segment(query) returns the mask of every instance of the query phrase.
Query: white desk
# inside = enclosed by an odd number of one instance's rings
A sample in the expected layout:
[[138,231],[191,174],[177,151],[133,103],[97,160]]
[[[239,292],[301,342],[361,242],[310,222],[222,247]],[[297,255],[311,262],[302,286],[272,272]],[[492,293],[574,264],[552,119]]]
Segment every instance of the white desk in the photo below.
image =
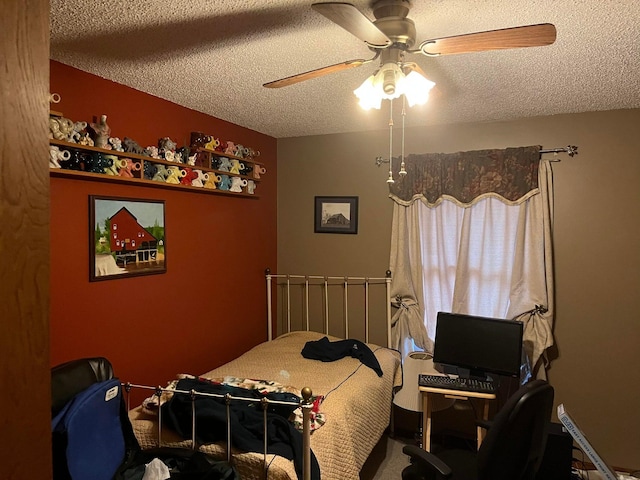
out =
[[[422,397],[423,427],[423,447],[425,451],[430,451],[431,447],[431,427],[432,421],[431,416],[433,409],[433,404],[442,398],[456,400],[468,400],[471,398],[476,398],[481,399],[483,406],[483,420],[488,420],[489,407],[490,401],[495,399],[497,395],[491,394],[465,391],[442,389],[444,388],[424,387],[419,386],[419,390]],[[482,427],[477,426],[477,446],[479,449],[486,432]]]

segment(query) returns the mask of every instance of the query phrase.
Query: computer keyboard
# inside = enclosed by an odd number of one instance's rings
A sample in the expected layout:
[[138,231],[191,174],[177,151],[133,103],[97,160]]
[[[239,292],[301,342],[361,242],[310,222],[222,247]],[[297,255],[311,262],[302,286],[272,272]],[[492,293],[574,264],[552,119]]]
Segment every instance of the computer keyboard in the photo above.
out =
[[419,386],[455,390],[469,391],[473,392],[495,394],[496,392],[496,384],[490,381],[486,381],[456,377],[452,377],[441,375],[418,374],[420,375],[418,380]]

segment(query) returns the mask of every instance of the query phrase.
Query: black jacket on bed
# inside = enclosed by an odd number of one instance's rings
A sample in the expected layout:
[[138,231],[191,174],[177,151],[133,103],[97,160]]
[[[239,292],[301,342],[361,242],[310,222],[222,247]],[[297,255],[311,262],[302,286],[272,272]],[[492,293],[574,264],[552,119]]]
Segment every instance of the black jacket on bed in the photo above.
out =
[[[256,402],[230,401],[230,411],[231,436],[233,446],[245,451],[262,453],[264,448],[263,441],[263,411],[259,400],[264,396],[258,392],[233,386],[215,384],[187,378],[179,381],[176,388],[187,392],[192,390],[223,395],[228,393],[235,397],[256,398]],[[271,405],[267,413],[268,453],[277,455],[293,460],[298,479],[303,479],[303,458],[302,435],[287,418],[296,407],[277,405]],[[209,397],[197,397],[195,401],[196,415],[196,438],[199,443],[203,444],[226,440],[226,407],[224,399]],[[190,394],[174,394],[172,398],[162,406],[163,423],[186,438],[191,438],[192,413]],[[272,400],[299,402],[299,398],[293,394],[283,393],[268,393],[266,397]],[[320,480],[320,470],[315,455],[311,451],[311,480]]]
[[328,362],[334,361],[342,358],[348,356],[358,359],[365,365],[373,369],[380,378],[383,374],[381,367],[377,359],[371,349],[364,343],[358,340],[349,339],[330,342],[326,336],[321,339],[316,341],[308,341],[303,348],[302,353],[303,357]]

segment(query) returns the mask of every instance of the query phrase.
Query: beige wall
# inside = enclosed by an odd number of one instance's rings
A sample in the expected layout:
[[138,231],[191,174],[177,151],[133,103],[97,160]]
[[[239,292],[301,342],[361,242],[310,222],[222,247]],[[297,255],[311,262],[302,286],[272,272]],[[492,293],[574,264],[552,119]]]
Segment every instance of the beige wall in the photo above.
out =
[[[558,155],[561,162],[553,164],[555,188],[556,338],[557,350],[548,376],[556,391],[556,404],[563,403],[602,455],[613,465],[640,470],[640,409],[637,404],[640,394],[640,294],[640,133],[640,109],[544,117],[506,122],[441,126],[407,130],[406,153],[449,152],[534,145],[550,148],[577,145],[579,154],[573,157]],[[386,165],[377,168],[373,160],[378,156],[388,157],[388,131],[383,129],[387,122],[380,113],[380,132],[347,134],[280,139],[278,145],[278,272],[339,275],[352,274],[382,276],[388,267],[392,202],[388,198]],[[316,195],[359,196],[359,231],[357,235],[315,234],[313,226],[314,199]],[[394,140],[398,146],[399,131]]]

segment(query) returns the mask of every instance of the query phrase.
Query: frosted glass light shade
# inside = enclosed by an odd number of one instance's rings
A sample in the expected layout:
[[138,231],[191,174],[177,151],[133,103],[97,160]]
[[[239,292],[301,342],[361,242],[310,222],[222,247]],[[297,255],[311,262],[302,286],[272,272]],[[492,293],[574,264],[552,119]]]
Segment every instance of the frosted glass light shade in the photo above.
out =
[[354,94],[358,97],[360,106],[366,110],[373,108],[380,109],[382,100],[387,99],[391,100],[399,97],[404,94],[410,107],[416,105],[423,104],[428,100],[430,91],[436,84],[413,70],[406,76],[396,63],[390,63],[385,65],[374,75],[367,78],[358,89],[354,90]]
[[402,89],[405,96],[410,107],[417,105],[421,105],[427,102],[431,90],[435,85],[435,83],[429,80],[417,72],[413,70],[403,79],[402,85]]
[[363,109],[368,110],[372,108],[379,109],[381,108],[382,97],[379,94],[374,84],[374,76],[372,75],[365,80],[358,89],[354,90],[354,94],[359,98],[359,104]]

